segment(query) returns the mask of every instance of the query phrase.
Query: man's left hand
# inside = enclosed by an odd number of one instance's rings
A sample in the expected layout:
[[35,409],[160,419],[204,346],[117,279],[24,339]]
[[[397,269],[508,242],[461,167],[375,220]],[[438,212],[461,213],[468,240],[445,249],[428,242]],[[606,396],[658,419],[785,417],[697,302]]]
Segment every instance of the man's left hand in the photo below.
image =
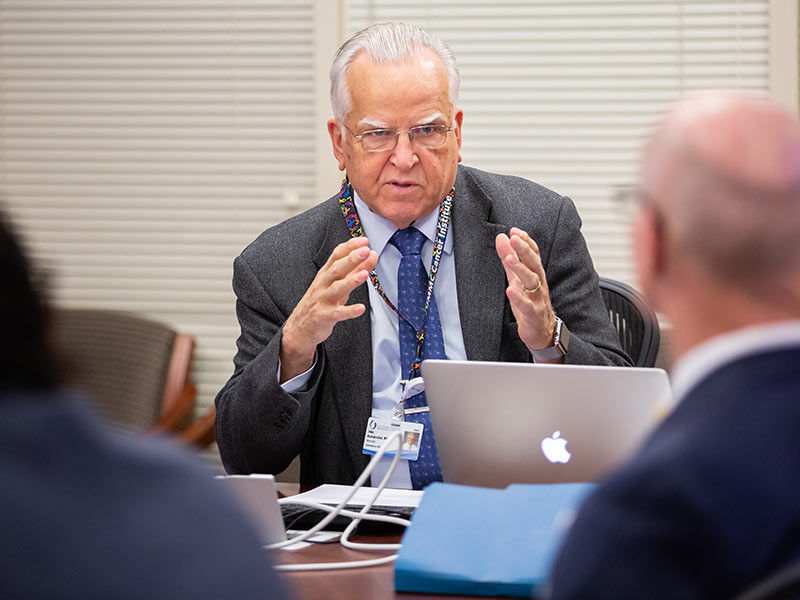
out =
[[496,239],[496,249],[505,270],[509,284],[506,293],[518,325],[519,336],[529,349],[538,350],[552,346],[554,342],[556,323],[556,318],[550,301],[549,290],[537,243],[526,232],[518,228],[511,228],[510,237],[505,234],[499,234]]

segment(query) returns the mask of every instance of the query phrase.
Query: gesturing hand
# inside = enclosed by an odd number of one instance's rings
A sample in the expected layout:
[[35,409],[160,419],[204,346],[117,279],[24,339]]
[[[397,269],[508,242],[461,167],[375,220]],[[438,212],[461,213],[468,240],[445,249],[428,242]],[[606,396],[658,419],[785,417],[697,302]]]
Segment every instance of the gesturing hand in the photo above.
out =
[[506,294],[510,302],[512,311],[517,321],[519,336],[529,349],[539,350],[553,345],[555,332],[556,321],[549,294],[549,289],[537,244],[526,232],[518,228],[511,228],[510,237],[505,234],[499,234],[496,239],[496,250],[505,270],[509,284],[506,290]]
[[359,316],[365,312],[365,306],[359,303],[350,305],[345,304],[351,292],[366,281],[370,271],[376,266],[378,257],[376,252],[369,249],[367,237],[357,237],[338,245],[320,270],[284,325],[280,354],[281,365],[280,382],[283,383],[305,371],[312,366],[316,346],[329,337],[336,323]]

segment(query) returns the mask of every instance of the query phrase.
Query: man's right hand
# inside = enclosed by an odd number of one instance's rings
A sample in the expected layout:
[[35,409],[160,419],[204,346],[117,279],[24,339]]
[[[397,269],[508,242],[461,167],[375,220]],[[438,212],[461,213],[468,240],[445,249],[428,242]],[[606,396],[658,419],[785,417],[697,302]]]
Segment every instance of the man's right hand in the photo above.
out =
[[329,337],[337,322],[361,316],[367,308],[361,303],[346,305],[349,295],[355,288],[364,283],[378,262],[377,252],[369,249],[367,237],[361,236],[338,245],[320,270],[284,325],[280,353],[281,368],[280,379],[281,384],[308,370],[313,363],[316,346]]

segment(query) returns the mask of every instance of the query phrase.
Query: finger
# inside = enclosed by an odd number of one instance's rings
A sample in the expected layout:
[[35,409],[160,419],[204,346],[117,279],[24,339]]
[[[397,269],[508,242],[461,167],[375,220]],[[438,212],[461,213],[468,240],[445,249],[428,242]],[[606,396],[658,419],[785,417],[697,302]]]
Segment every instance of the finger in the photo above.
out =
[[520,239],[534,251],[538,256],[540,253],[539,248],[537,243],[530,236],[526,231],[516,227],[512,227],[509,234],[511,238],[516,237]]
[[337,322],[354,318],[355,318],[365,313],[366,308],[364,304],[358,303],[341,306],[336,309],[332,313]]
[[368,247],[357,247],[334,262],[326,265],[326,269],[323,275],[323,281],[328,285],[345,278],[357,269],[358,266],[369,259],[372,252]]
[[540,262],[538,246],[526,232],[518,228],[511,228],[511,238],[504,234],[499,234],[496,237],[496,249],[499,257],[504,261],[506,260],[508,255],[511,254],[534,270],[539,270],[534,267]]
[[533,300],[530,294],[524,292],[521,285],[509,285],[506,289],[506,295],[509,301],[510,306],[519,326],[524,326],[530,319],[534,318],[537,311],[536,305]]
[[343,305],[346,303],[352,291],[362,284],[367,280],[369,273],[367,270],[361,270],[348,274],[348,276],[332,283],[328,288],[326,301],[332,304]]
[[351,254],[354,250],[368,246],[369,242],[365,236],[359,236],[361,237],[351,238],[345,242],[338,244],[328,258],[323,268],[329,267],[339,260]]
[[510,245],[524,263],[535,270],[539,270],[536,267],[541,264],[541,258],[537,244],[529,238],[526,240],[520,236],[515,235],[510,238]]
[[523,282],[528,289],[532,289],[537,286],[539,280],[544,281],[545,277],[544,269],[538,249],[538,245],[532,240],[526,241],[517,235],[511,237],[511,245],[517,253],[519,260],[533,273],[537,276],[536,282],[529,277],[521,275]]
[[[528,290],[540,289],[539,282],[544,283],[544,271],[538,253],[538,247],[532,239],[522,230],[518,228],[511,228],[512,238],[500,233],[496,238],[496,248],[504,268],[509,284],[509,299],[516,303],[523,302],[530,299]],[[522,259],[522,255],[527,256],[527,261]]]
[[540,276],[520,259],[515,252],[504,257],[503,263],[510,285],[514,286],[516,283],[520,288],[535,289],[540,281]]
[[541,279],[534,275],[533,278],[534,283],[528,284],[521,282],[520,286],[514,289],[519,292],[517,293],[523,294],[524,292],[524,297],[532,301],[539,295],[542,290]]
[[496,236],[495,241],[495,245],[498,256],[502,260],[510,253],[514,252],[511,246],[509,238],[505,233],[501,233]]
[[516,252],[511,246],[509,237],[503,233],[496,235],[495,244],[497,254],[500,259],[510,283],[513,274],[513,266],[518,258]]
[[526,288],[533,289],[538,285],[539,281],[544,279],[544,269],[538,256],[530,251],[526,254],[523,250],[518,255],[518,261],[513,265],[515,271],[518,275]]
[[361,270],[372,271],[376,267],[378,259],[378,254],[374,250],[370,250],[369,256],[363,262],[356,266],[355,271]]
[[[516,307],[522,307],[526,303],[531,301],[527,294],[523,291],[521,286],[509,286],[506,290],[506,294],[511,304],[513,310]],[[516,314],[518,322],[522,319]]]
[[524,282],[521,278],[519,271],[526,268],[519,261],[516,255],[512,253],[503,257],[502,263],[509,285],[509,289],[516,290],[515,300],[518,300],[522,298],[521,294],[525,286]]

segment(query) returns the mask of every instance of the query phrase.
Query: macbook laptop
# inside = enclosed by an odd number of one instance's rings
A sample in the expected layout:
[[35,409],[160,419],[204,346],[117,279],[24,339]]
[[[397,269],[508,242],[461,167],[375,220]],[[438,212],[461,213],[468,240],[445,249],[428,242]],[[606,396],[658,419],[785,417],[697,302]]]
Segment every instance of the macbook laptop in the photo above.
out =
[[444,482],[490,487],[504,487],[513,483],[551,483],[596,481],[631,455],[649,432],[672,408],[672,399],[667,373],[661,369],[435,360],[422,362],[422,371]]
[[218,476],[217,479],[225,486],[238,502],[246,516],[249,516],[263,544],[267,545],[285,540],[286,536],[273,475],[258,474],[250,475],[236,475]]

